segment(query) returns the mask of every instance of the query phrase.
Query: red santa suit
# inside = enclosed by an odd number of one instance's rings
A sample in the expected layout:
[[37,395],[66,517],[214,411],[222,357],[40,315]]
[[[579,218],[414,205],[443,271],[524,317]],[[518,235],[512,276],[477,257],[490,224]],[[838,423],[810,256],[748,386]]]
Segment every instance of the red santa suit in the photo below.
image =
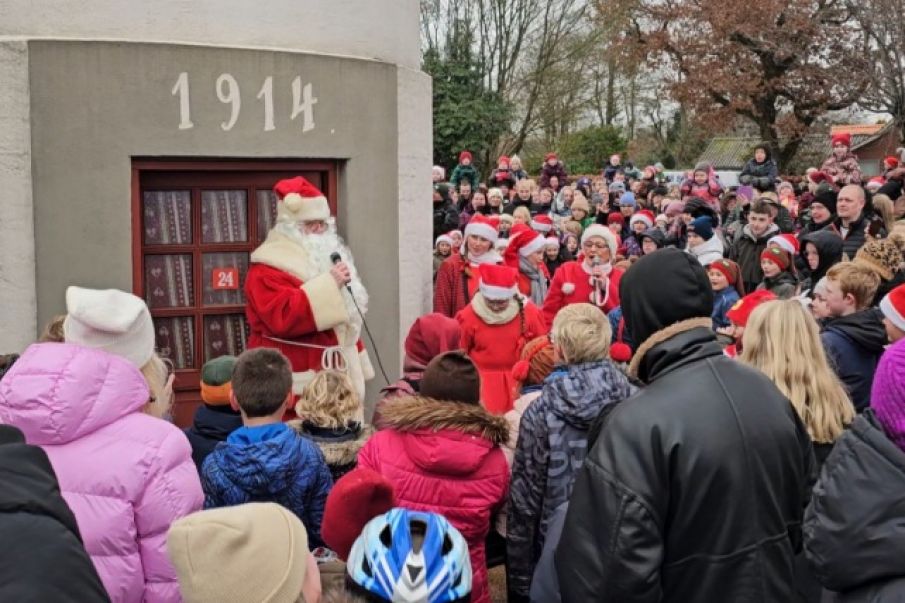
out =
[[[512,368],[519,359],[525,343],[547,332],[540,309],[517,293],[516,271],[510,267],[483,264],[480,268],[481,280],[480,290],[468,306],[455,316],[461,327],[461,346],[478,368],[481,378],[481,397],[484,407],[493,414],[501,415],[512,409],[516,394],[517,383],[512,376]],[[486,299],[511,299],[509,307],[501,313],[495,315],[486,305]]]
[[[348,291],[338,285],[323,263],[314,260],[300,241],[297,223],[329,219],[329,209],[323,194],[301,177],[277,183],[274,189],[280,199],[278,206],[278,224],[271,230],[266,239],[250,256],[251,265],[246,277],[245,290],[247,300],[246,315],[250,330],[248,348],[266,347],[278,349],[289,359],[293,373],[293,392],[299,395],[317,372],[326,368],[345,370],[360,396],[364,396],[365,382],[375,375],[359,336],[362,320],[355,311],[349,312]],[[366,296],[354,273],[355,286]]]

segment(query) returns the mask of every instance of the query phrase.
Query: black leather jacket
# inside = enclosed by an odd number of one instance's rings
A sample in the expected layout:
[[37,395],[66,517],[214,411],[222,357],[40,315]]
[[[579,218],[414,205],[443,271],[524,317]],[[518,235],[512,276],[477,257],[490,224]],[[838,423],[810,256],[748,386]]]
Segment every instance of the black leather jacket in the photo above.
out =
[[648,386],[613,409],[577,478],[556,560],[563,602],[603,601],[709,603],[720,601],[771,602],[795,600],[793,555],[800,547],[801,521],[816,468],[809,436],[790,403],[763,374],[724,356],[711,330],[695,328],[669,338],[645,353],[639,373]]

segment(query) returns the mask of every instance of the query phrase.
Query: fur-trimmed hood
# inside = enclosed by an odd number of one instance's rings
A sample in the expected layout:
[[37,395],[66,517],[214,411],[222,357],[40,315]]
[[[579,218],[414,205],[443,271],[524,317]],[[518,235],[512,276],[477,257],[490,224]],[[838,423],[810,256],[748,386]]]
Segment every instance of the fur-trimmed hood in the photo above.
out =
[[478,436],[498,447],[508,440],[508,424],[503,417],[490,414],[482,406],[450,401],[440,401],[420,396],[408,396],[385,401],[381,409],[381,427],[401,432],[413,432],[427,430],[435,432],[450,430]]
[[356,461],[358,453],[373,433],[373,428],[369,426],[362,426],[356,434],[350,434],[340,437],[326,437],[309,433],[303,426],[302,421],[295,420],[288,423],[291,427],[301,435],[313,441],[320,449],[328,466],[334,467],[348,465]]

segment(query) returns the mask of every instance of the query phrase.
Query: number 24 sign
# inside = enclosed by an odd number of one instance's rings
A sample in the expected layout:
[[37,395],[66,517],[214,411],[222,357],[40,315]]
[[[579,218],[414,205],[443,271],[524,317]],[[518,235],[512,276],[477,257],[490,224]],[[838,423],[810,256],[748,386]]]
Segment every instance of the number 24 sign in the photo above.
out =
[[222,268],[214,268],[212,271],[212,288],[215,290],[237,290],[239,287],[239,272],[237,268],[233,267],[226,267]]

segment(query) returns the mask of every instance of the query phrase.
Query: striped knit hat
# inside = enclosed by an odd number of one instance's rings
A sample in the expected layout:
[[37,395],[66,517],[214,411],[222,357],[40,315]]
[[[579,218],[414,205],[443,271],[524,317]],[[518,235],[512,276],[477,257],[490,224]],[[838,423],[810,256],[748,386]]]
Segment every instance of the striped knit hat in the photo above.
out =
[[225,355],[208,361],[203,366],[201,372],[201,397],[205,404],[217,406],[229,405],[230,401],[232,372],[236,362],[236,356]]

